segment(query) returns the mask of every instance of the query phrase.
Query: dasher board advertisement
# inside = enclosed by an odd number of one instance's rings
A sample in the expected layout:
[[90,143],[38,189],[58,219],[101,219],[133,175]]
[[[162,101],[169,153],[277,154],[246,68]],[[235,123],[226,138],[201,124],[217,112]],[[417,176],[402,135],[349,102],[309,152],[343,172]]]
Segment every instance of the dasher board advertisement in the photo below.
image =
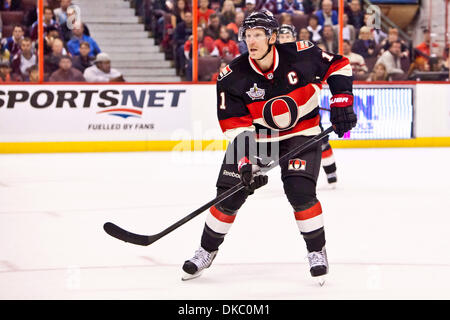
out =
[[[354,98],[354,111],[358,118],[357,126],[345,134],[343,139],[352,140],[391,139],[408,139],[413,138],[413,105],[414,91],[413,86],[395,87],[388,86],[384,88],[376,87],[366,87],[354,86],[353,92]],[[324,109],[330,109],[330,104],[331,92],[327,86],[321,91],[320,103],[320,107]],[[331,125],[330,120],[330,113],[325,110],[320,110],[323,128],[325,128]],[[338,139],[336,135],[332,132],[330,139]]]
[[190,130],[191,126],[190,107],[192,103],[192,86],[174,85],[31,85],[13,86],[2,86],[0,90],[0,141],[4,142],[37,141],[103,141],[152,140],[169,139],[173,132]]

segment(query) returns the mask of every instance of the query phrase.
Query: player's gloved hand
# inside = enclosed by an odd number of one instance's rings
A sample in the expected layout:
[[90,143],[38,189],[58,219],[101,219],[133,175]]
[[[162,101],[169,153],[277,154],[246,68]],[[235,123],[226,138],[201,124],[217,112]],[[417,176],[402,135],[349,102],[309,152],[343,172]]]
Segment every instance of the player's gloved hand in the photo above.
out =
[[335,133],[341,138],[345,133],[349,131],[356,126],[357,118],[353,110],[353,96],[350,92],[349,94],[344,93],[340,94],[337,94],[333,96],[330,102],[330,106],[331,110],[330,115],[330,120],[333,126]]
[[238,166],[238,171],[240,175],[241,180],[249,194],[253,194],[254,190],[255,190],[267,184],[268,182],[268,176],[264,174],[261,170],[262,167],[270,166],[270,163],[266,165],[262,163],[260,158],[255,157],[256,165],[251,163],[245,156],[239,161]]

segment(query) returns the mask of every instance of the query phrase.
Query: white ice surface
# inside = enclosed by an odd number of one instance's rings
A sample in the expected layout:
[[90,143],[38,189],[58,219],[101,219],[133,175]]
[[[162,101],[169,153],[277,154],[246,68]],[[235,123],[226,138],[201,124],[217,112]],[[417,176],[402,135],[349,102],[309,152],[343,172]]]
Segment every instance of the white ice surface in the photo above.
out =
[[213,265],[199,279],[181,282],[181,265],[198,248],[206,212],[150,246],[142,247],[124,243],[107,235],[102,228],[104,222],[110,221],[137,233],[150,234],[157,233],[215,197],[215,184],[223,153],[105,153],[0,155],[0,299],[450,299],[450,148],[406,149],[335,149],[339,181],[337,190],[329,190],[322,170],[318,184],[318,193],[324,212],[330,273],[322,288],[309,276],[305,246],[295,223],[292,209],[285,198],[277,169],[269,173],[269,184],[255,193],[240,211]]

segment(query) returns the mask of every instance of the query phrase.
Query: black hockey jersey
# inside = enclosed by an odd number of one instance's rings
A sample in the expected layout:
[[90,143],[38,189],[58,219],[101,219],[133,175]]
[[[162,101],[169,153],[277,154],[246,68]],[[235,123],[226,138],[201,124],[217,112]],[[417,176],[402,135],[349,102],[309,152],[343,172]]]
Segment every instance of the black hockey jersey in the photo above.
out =
[[322,50],[308,41],[299,41],[294,43],[276,44],[273,51],[274,62],[271,70],[263,72],[247,53],[240,56],[231,62],[219,75],[217,83],[217,103],[218,117],[221,128],[227,138],[232,140],[243,131],[255,131],[258,142],[283,140],[298,135],[315,135],[321,132],[319,125],[320,121],[318,104],[322,82],[327,81],[332,94],[352,93],[352,70],[347,58],[329,53]]

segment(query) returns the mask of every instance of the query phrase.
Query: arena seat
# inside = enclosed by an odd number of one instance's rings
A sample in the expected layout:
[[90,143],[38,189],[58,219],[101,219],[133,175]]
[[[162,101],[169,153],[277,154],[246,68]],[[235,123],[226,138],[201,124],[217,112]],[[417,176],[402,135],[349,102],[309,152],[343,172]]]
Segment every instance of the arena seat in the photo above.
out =
[[23,10],[27,11],[33,9],[37,7],[37,0],[23,0],[21,1]]
[[299,29],[305,28],[308,26],[308,22],[309,16],[305,14],[306,15],[301,15],[296,14],[292,15],[292,22],[296,29],[297,33],[301,30]]
[[198,80],[201,81],[210,81],[213,73],[217,72],[220,66],[221,61],[220,57],[212,56],[209,56],[205,57],[199,57],[198,66]]
[[24,12],[22,11],[1,11],[1,17],[3,25],[4,26],[10,25],[23,24],[24,18]]

